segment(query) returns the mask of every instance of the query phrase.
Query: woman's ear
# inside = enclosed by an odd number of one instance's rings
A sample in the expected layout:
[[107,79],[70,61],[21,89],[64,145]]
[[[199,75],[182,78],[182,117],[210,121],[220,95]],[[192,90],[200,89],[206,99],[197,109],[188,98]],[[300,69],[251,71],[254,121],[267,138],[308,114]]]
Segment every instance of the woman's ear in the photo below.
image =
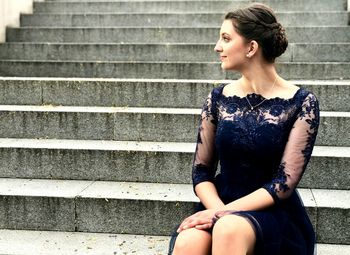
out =
[[249,42],[248,45],[248,51],[246,55],[246,57],[250,58],[254,56],[258,50],[259,45],[258,44],[255,40],[253,40]]

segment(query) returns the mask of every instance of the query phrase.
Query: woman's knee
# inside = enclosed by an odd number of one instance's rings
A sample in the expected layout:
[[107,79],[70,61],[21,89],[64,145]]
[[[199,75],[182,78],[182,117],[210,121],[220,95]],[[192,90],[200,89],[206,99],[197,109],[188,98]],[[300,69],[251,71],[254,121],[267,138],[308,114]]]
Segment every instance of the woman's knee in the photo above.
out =
[[182,231],[178,236],[177,236],[174,248],[174,252],[173,253],[174,255],[189,254],[205,254],[209,252],[211,247],[211,234],[207,232],[202,230],[198,230],[194,228],[193,228]]
[[245,218],[240,216],[234,215],[226,215],[218,220],[215,224],[213,230],[213,238],[220,238],[221,240],[225,239],[229,239],[230,241],[246,239],[253,239],[254,242],[255,240],[255,233],[253,228],[249,221]]

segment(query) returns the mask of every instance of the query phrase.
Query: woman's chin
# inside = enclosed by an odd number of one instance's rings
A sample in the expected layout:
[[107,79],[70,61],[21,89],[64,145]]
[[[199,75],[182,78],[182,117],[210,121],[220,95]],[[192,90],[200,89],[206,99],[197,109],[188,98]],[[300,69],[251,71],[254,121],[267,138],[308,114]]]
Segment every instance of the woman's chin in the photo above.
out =
[[223,62],[221,64],[221,68],[226,71],[229,70],[230,70],[229,66]]
[[221,62],[221,67],[223,70],[227,70],[227,68],[224,62]]

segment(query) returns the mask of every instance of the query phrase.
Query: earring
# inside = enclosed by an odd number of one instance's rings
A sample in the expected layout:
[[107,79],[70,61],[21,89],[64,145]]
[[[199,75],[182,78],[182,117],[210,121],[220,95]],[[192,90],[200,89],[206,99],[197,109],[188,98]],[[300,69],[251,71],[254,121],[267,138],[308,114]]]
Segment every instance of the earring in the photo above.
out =
[[246,57],[249,58],[250,58],[250,54],[247,54]]

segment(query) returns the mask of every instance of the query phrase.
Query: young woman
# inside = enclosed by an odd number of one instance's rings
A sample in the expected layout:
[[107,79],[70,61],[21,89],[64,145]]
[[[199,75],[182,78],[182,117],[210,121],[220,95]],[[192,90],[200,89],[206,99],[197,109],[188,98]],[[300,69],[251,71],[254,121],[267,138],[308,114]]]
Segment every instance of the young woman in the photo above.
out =
[[[209,95],[203,107],[192,174],[194,189],[201,202],[201,210],[184,220],[177,229],[178,234],[173,251],[173,255],[203,255],[207,254],[220,255],[253,254],[280,255],[314,255],[315,233],[299,196],[295,189],[302,176],[311,155],[315,141],[319,124],[319,111],[318,102],[314,94],[296,86],[280,77],[276,71],[274,61],[286,50],[288,43],[284,28],[278,23],[272,9],[261,4],[254,4],[245,8],[230,12],[226,15],[220,30],[220,37],[214,49],[220,56],[222,69],[241,72],[241,78],[232,83],[215,88]],[[220,173],[216,175],[217,162],[220,162]]]

